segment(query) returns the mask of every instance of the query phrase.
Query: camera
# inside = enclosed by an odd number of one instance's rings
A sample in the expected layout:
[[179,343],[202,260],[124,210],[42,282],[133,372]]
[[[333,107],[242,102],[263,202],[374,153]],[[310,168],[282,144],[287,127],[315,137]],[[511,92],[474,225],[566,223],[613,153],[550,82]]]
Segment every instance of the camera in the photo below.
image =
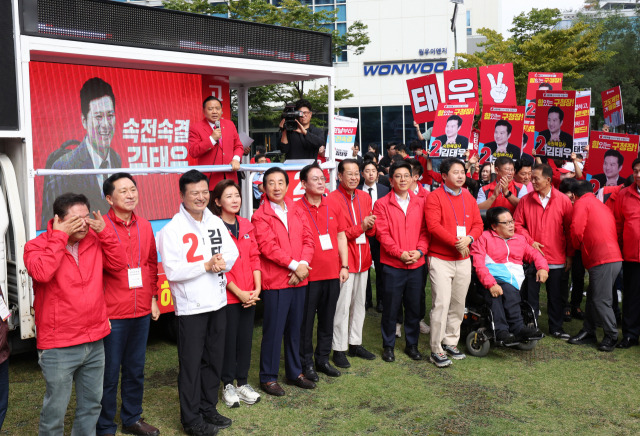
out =
[[295,106],[291,104],[292,105],[286,105],[283,111],[281,119],[285,119],[284,129],[289,132],[295,131],[299,127],[297,121],[301,117],[303,116],[302,112],[298,110],[295,110]]

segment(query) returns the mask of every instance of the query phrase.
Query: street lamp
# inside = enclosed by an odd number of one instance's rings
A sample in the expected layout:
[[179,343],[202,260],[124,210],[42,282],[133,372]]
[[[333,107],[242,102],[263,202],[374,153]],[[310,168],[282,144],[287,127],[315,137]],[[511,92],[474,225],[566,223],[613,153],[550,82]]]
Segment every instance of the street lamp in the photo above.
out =
[[455,4],[454,9],[453,16],[451,20],[451,30],[454,34],[454,69],[458,70],[457,42],[456,21],[457,19],[458,5],[464,3],[464,0],[451,0],[449,1]]

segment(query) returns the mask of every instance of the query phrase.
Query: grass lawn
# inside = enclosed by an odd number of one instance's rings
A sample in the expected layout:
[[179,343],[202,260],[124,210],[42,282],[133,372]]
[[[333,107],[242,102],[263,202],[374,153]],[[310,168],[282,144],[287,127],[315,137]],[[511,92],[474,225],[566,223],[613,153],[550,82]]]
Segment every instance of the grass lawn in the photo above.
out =
[[[277,398],[263,394],[261,403],[229,410],[221,401],[217,410],[234,420],[232,427],[220,433],[225,435],[264,434],[292,435],[305,434],[477,434],[481,435],[558,434],[602,434],[613,435],[640,434],[640,347],[606,353],[599,352],[593,346],[574,346],[552,338],[544,338],[532,352],[493,348],[485,359],[470,357],[442,370],[425,360],[414,362],[403,353],[404,339],[397,340],[395,363],[384,363],[379,356],[374,362],[351,358],[352,367],[344,371],[341,377],[333,379],[321,374],[317,389],[308,392],[282,383],[288,395]],[[159,329],[153,329],[148,345],[144,416],[148,422],[160,428],[162,435],[181,434],[177,385],[177,354],[175,344],[163,339]],[[21,435],[36,434],[44,389],[44,384],[35,353],[13,357],[10,366],[10,392],[9,409],[1,434]],[[364,330],[364,346],[381,355],[380,315],[370,308],[367,314]],[[257,389],[261,327],[256,324],[250,382]],[[565,331],[575,335],[581,326],[581,320],[565,324]],[[429,353],[427,336],[421,335],[419,349],[426,357]],[[70,434],[74,400],[73,396],[66,420],[66,434]],[[546,294],[542,293],[542,329],[546,332]]]

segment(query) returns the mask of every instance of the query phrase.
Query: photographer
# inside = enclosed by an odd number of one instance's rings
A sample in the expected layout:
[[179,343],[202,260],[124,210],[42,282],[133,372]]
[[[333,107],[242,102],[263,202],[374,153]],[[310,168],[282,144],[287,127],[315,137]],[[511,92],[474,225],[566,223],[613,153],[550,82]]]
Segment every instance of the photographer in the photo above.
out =
[[280,123],[281,137],[278,143],[279,149],[286,154],[286,159],[317,159],[319,148],[326,143],[324,133],[321,129],[311,125],[312,110],[310,102],[306,100],[298,100],[295,104],[294,110],[299,112],[299,116],[294,120],[297,126],[295,129],[285,128],[285,122],[288,120],[284,116]]

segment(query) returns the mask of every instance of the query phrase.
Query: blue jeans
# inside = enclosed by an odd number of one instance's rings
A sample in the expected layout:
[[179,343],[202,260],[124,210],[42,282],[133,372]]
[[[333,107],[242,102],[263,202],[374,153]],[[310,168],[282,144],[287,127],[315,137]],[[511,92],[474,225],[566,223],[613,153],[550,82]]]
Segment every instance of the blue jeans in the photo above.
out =
[[95,435],[97,421],[101,410],[102,386],[105,365],[103,340],[62,348],[39,350],[39,362],[46,384],[46,391],[40,416],[39,435],[59,435],[64,434],[64,418],[71,394],[73,384],[75,381],[76,397],[76,410],[71,435],[86,436]]
[[122,402],[120,416],[123,427],[131,426],[140,419],[142,412],[142,404],[144,388],[144,371],[146,348],[150,324],[150,314],[139,318],[123,319],[111,319],[111,333],[104,338],[105,364],[104,380],[102,400],[102,408],[96,429],[98,435],[109,434],[116,434],[117,426],[114,421],[117,409],[117,394],[120,371],[122,372],[121,383],[121,396]]
[[9,359],[7,358],[0,366],[0,430],[1,430],[6,414],[8,406],[9,386]]

